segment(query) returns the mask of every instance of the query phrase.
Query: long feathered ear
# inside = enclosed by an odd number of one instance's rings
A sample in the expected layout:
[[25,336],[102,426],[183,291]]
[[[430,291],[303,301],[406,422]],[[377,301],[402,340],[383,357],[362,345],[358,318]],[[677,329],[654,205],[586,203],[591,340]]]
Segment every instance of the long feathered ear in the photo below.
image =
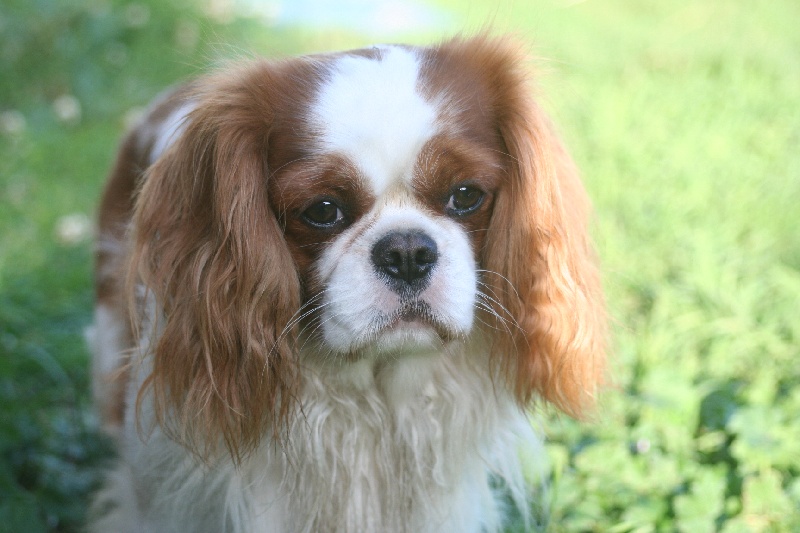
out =
[[525,57],[512,42],[479,39],[475,51],[483,69],[489,73],[494,95],[494,109],[499,133],[508,155],[507,180],[497,194],[483,257],[483,266],[488,272],[485,279],[493,292],[496,316],[501,317],[497,324],[494,353],[501,358],[518,400],[526,404],[535,393],[572,415],[579,415],[593,403],[597,386],[603,379],[606,343],[606,317],[600,279],[587,227],[590,205],[573,163],[546,116],[534,100]]
[[236,460],[255,447],[267,431],[278,431],[287,418],[296,382],[295,362],[292,353],[292,332],[284,330],[299,306],[300,290],[295,267],[267,198],[268,171],[266,161],[273,112],[269,65],[257,64],[200,82],[190,99],[194,109],[188,116],[181,136],[152,167],[138,196],[133,223],[132,282],[146,286],[163,312],[152,352],[154,369],[140,392],[151,389],[157,420],[175,439],[205,458],[223,443]]

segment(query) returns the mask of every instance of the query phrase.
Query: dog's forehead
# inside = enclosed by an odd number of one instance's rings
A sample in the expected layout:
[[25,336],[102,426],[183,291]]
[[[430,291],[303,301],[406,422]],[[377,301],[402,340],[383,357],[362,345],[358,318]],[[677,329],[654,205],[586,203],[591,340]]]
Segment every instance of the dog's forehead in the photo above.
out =
[[417,51],[408,47],[382,46],[362,55],[345,55],[335,58],[330,66],[329,75],[323,80],[310,109],[310,122],[319,133],[316,139],[320,152],[337,153],[349,158],[377,197],[399,181],[411,181],[415,161],[422,148],[437,132],[437,106],[424,98],[420,89],[421,60]]

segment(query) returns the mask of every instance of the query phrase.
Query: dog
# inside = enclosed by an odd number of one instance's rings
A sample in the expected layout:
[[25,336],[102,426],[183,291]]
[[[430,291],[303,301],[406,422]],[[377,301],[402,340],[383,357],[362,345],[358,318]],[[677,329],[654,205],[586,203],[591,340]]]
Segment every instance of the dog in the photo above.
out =
[[533,78],[524,48],[510,37],[456,37],[430,47],[392,45],[277,60],[247,60],[182,86],[159,98],[123,141],[100,206],[96,270],[96,309],[92,331],[94,399],[104,428],[118,445],[119,460],[96,499],[94,532],[500,532],[512,505],[529,525],[530,496],[518,450],[540,443],[527,415],[532,404],[550,404],[578,418],[591,408],[604,377],[607,323],[597,261],[586,229],[591,207],[574,165],[550,120],[534,98]]

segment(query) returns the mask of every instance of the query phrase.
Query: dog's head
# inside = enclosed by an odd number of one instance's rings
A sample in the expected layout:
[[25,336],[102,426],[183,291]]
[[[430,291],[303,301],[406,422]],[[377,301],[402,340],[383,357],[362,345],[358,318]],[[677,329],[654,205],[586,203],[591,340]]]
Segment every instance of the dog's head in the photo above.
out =
[[252,62],[198,82],[187,102],[191,109],[175,142],[154,162],[138,198],[134,222],[133,271],[155,296],[164,314],[162,334],[154,347],[153,387],[158,412],[177,412],[185,441],[219,435],[234,454],[253,446],[270,426],[274,432],[291,413],[303,368],[432,351],[454,343],[481,342],[521,405],[538,395],[574,415],[589,403],[602,373],[605,325],[601,291],[586,228],[588,203],[570,159],[532,95],[524,56],[508,40],[483,38],[453,40],[432,48],[390,46],[274,62]]

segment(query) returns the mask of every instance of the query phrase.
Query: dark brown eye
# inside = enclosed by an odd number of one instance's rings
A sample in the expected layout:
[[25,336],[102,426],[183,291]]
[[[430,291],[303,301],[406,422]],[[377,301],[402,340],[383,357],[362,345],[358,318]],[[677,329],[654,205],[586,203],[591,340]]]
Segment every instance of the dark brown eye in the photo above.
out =
[[335,226],[344,220],[344,215],[342,211],[336,203],[330,200],[322,200],[312,205],[303,212],[303,218],[312,225],[323,228],[329,228]]
[[481,204],[485,193],[478,188],[466,185],[462,185],[457,187],[452,193],[445,208],[450,215],[461,216],[469,214],[476,210]]

